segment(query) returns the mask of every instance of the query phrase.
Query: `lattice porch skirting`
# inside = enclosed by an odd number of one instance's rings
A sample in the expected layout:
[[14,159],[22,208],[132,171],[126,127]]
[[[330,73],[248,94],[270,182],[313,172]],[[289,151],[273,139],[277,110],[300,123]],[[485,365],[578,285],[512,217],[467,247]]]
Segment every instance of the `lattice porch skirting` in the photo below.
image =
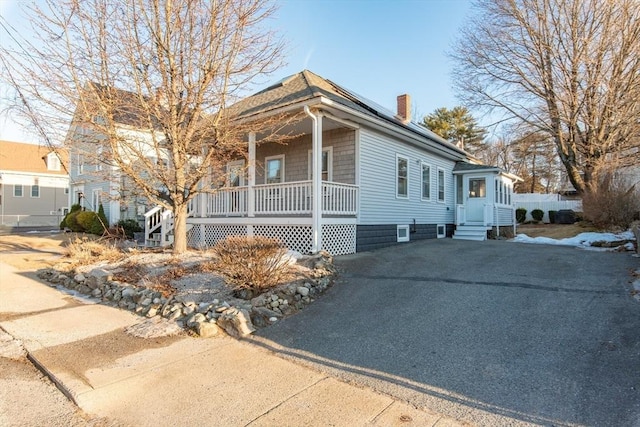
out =
[[[290,249],[305,254],[311,253],[312,243],[312,227],[307,225],[239,225],[217,224],[194,224],[187,236],[188,246],[203,249],[211,247],[228,236],[237,235],[250,235],[271,237],[280,239]],[[355,253],[356,249],[356,224],[323,224],[322,229],[322,248],[333,255],[341,255]]]

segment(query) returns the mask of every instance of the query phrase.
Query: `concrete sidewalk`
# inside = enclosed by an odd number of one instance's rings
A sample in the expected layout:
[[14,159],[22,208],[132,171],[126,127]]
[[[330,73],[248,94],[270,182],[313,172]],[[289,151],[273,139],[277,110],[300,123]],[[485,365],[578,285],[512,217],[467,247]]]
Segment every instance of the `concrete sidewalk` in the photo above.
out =
[[143,340],[124,333],[124,328],[146,320],[128,312],[102,305],[83,303],[0,262],[0,327],[24,344],[31,360],[86,412],[135,426],[180,425],[270,426],[358,426],[455,426],[461,424],[454,420],[421,410],[368,389],[353,386],[316,371],[283,359],[261,347],[226,337],[202,339],[185,335]]

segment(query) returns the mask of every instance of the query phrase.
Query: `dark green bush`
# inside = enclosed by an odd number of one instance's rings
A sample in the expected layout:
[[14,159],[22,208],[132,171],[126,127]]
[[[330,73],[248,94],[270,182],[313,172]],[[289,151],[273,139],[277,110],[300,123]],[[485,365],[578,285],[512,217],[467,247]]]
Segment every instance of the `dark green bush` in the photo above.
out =
[[125,220],[121,220],[116,224],[123,229],[126,236],[131,239],[134,238],[134,233],[143,231],[143,229],[135,219],[127,219]]
[[64,218],[61,222],[60,225],[60,229],[70,228],[71,230],[72,226],[68,223],[68,219],[72,214],[76,214],[81,210],[81,206],[79,204],[75,204],[71,206],[70,211],[66,214]]
[[66,227],[68,227],[71,231],[76,232],[83,232],[84,230],[78,221],[78,215],[79,215],[84,212],[82,211],[76,211],[67,215],[65,219],[66,223]]
[[78,230],[74,230],[72,231],[84,232],[88,232],[94,220],[97,215],[94,211],[82,211],[77,214],[75,218],[79,228]]
[[526,217],[527,209],[523,208],[517,208],[516,211],[516,221],[519,223],[524,223],[526,219]]
[[557,215],[557,211],[555,210],[550,210],[548,211],[549,219],[550,223],[555,223],[556,215]]
[[542,220],[544,216],[544,211],[540,209],[533,209],[531,213],[532,218],[536,221],[542,221]]
[[89,233],[101,236],[103,235],[105,230],[107,229],[109,224],[105,214],[104,209],[102,204],[100,204],[97,214],[94,216],[90,225],[86,230]]

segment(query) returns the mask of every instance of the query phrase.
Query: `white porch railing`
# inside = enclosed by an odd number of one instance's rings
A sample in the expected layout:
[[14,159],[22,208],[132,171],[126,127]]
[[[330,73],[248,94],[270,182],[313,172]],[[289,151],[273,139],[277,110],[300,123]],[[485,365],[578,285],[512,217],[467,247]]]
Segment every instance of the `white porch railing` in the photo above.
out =
[[255,213],[261,215],[311,214],[312,210],[312,181],[302,181],[298,182],[260,185],[254,187],[255,195]]
[[206,195],[206,199],[205,212],[199,212],[200,216],[242,216],[247,214],[248,187],[229,187],[220,189],[215,193]]
[[323,213],[330,215],[357,215],[358,186],[331,182],[322,182],[323,202]]
[[[312,192],[312,180],[296,182],[258,185],[251,188],[254,193],[254,215],[311,215],[313,203]],[[230,187],[218,189],[215,193],[202,195],[205,199],[203,206],[204,212],[199,208],[197,215],[203,217],[226,216],[247,216],[249,212],[249,195],[250,187]],[[358,186],[353,185],[330,182],[322,182],[323,204],[323,214],[332,215],[357,215]]]
[[[483,205],[483,216],[481,220],[477,220],[472,223],[485,226],[498,226],[513,225],[514,223],[513,217],[514,217],[515,208],[507,205],[489,204],[488,203]],[[467,217],[466,206],[462,204],[457,204],[456,207],[455,221],[456,225],[463,225],[467,223]]]

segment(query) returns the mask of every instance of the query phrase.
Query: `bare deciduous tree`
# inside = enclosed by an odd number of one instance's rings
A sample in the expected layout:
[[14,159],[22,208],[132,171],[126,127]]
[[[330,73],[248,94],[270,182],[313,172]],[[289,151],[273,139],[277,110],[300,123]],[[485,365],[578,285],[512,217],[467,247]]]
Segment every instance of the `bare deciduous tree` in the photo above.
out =
[[174,253],[183,252],[187,248],[186,225],[188,205],[198,193],[207,190],[202,181],[231,157],[245,152],[247,132],[269,132],[275,122],[242,123],[231,116],[227,107],[249,90],[255,78],[274,71],[282,62],[283,43],[265,24],[274,12],[273,5],[265,0],[47,0],[31,5],[25,10],[33,30],[33,38],[20,37],[7,21],[2,24],[11,35],[11,41],[0,48],[1,63],[20,101],[16,106],[48,142],[62,137],[53,132],[66,132],[72,122],[67,142],[77,147],[84,146],[95,161],[108,165],[134,183],[134,188],[151,201],[173,211],[175,224]]
[[478,14],[462,31],[452,55],[458,66],[454,75],[459,94],[467,105],[497,109],[553,138],[557,154],[565,168],[571,182],[579,192],[583,192],[590,181],[595,180],[602,169],[613,161],[620,165],[638,163],[640,101],[640,3],[636,0],[477,0]]

